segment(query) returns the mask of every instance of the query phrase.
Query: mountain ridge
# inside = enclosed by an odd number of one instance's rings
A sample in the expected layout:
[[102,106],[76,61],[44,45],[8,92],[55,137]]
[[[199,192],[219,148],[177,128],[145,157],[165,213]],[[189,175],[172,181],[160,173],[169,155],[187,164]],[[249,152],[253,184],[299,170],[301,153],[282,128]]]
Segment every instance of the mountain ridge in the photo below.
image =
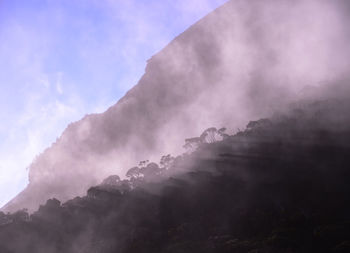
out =
[[[235,1],[231,0],[199,21],[177,37],[148,61],[144,74],[138,83],[120,99],[117,103],[102,114],[87,115],[80,121],[69,125],[57,142],[37,157],[30,167],[29,176],[29,186],[4,207],[4,211],[13,211],[27,207],[31,212],[51,197],[64,201],[74,196],[84,194],[89,186],[96,184],[109,174],[122,174],[137,161],[147,159],[155,160],[162,153],[179,154],[183,139],[197,134],[204,128],[214,126],[230,126],[231,130],[245,125],[251,118],[266,117],[277,108],[282,108],[294,98],[294,94],[304,86],[326,80],[332,80],[348,69],[348,50],[337,51],[335,46],[343,40],[344,30],[348,28],[348,16],[338,17],[343,1],[338,0],[333,3],[310,1],[298,1],[291,5],[288,1]],[[340,62],[334,55],[342,54],[344,60]],[[330,64],[338,67],[329,71]],[[325,27],[324,22],[325,18],[330,27]],[[303,43],[299,43],[298,38],[303,38]],[[304,28],[298,31],[301,24]]]

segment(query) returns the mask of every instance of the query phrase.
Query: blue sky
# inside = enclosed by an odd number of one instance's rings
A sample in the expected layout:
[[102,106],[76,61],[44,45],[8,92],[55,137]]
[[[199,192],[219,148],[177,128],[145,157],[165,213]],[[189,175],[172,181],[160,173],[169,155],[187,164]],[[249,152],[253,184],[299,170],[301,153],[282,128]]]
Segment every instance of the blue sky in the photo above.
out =
[[33,159],[56,139],[70,122],[78,120],[88,113],[102,112],[117,101],[130,88],[134,85],[143,74],[147,59],[159,51],[176,36],[207,13],[224,3],[227,0],[0,0],[0,173],[0,207],[24,188],[27,183],[27,168]]

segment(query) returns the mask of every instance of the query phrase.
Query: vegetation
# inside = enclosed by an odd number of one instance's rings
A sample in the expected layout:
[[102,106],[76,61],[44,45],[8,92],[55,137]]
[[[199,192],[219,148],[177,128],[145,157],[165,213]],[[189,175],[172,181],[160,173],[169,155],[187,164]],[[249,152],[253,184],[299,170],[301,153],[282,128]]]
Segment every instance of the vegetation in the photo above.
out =
[[116,175],[108,177],[99,185],[89,189],[86,196],[76,198],[62,204],[57,199],[51,199],[30,216],[23,210],[13,214],[0,213],[0,252],[8,253],[13,252],[88,252],[125,252],[129,253],[152,252],[174,253],[213,252],[350,252],[350,162],[349,151],[350,129],[345,116],[334,119],[334,112],[342,113],[344,108],[335,101],[330,108],[328,101],[316,105],[312,104],[272,118],[250,122],[245,130],[231,136],[224,134],[224,130],[208,129],[199,137],[186,140],[186,144],[191,143],[191,152],[177,157],[163,156],[159,164],[143,161],[136,167],[130,169],[123,180]]

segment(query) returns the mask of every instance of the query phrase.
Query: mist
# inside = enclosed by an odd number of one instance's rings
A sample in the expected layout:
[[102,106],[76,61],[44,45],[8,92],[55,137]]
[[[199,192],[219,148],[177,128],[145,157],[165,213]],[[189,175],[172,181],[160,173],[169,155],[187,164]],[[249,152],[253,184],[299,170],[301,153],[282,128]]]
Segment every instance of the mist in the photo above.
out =
[[305,95],[305,87],[316,87],[325,98],[327,91],[333,91],[332,86],[347,79],[349,68],[349,19],[348,14],[349,4],[346,0],[326,1],[249,0],[251,1],[230,1],[190,27],[149,60],[142,78],[126,95],[104,113],[87,115],[80,121],[70,124],[59,139],[35,159],[29,167],[29,186],[7,205],[3,210],[12,211],[22,208],[28,208],[31,212],[50,198],[56,198],[63,202],[77,195],[83,196],[90,186],[98,184],[108,175],[117,174],[123,177],[126,171],[139,161],[147,159],[158,161],[163,154],[179,154],[185,138],[197,136],[205,129],[212,126],[228,128],[228,132],[235,133],[253,119],[267,117],[301,98]]

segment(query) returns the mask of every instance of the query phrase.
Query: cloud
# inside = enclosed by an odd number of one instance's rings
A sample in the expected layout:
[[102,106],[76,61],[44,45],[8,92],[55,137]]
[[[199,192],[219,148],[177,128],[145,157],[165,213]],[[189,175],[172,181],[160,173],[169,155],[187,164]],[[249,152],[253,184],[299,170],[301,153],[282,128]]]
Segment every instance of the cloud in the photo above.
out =
[[44,75],[43,77],[39,78],[39,82],[46,88],[50,88],[51,85],[49,81],[47,76]]
[[25,169],[37,155],[54,142],[68,124],[81,118],[87,113],[102,112],[117,101],[128,89],[135,85],[144,72],[146,61],[169,42],[172,38],[180,33],[221,1],[195,1],[197,8],[189,1],[151,1],[147,2],[137,1],[94,1],[46,1],[39,4],[23,3],[17,8],[11,1],[3,4],[2,8],[8,14],[0,16],[0,35],[2,39],[0,46],[0,120],[5,123],[0,126],[0,156],[3,162],[1,169],[2,180],[0,192],[6,189],[10,194],[0,199],[1,203],[11,195],[21,190],[27,182]]
[[12,128],[6,131],[7,135],[3,139],[0,148],[0,159],[1,163],[0,174],[0,182],[2,196],[0,196],[1,204],[5,204],[9,200],[22,189],[23,189],[28,182],[28,171],[26,169],[37,155],[41,153],[49,144],[55,141],[58,133],[63,131],[67,124],[72,121],[79,119],[83,111],[83,106],[79,102],[78,98],[70,98],[70,104],[64,104],[58,100],[54,100],[47,104],[41,101],[45,95],[41,97],[37,94],[27,95],[27,100],[25,104],[26,110],[16,116],[16,122]]
[[63,74],[62,72],[58,72],[57,75],[56,85],[56,89],[59,95],[63,95],[62,80]]

